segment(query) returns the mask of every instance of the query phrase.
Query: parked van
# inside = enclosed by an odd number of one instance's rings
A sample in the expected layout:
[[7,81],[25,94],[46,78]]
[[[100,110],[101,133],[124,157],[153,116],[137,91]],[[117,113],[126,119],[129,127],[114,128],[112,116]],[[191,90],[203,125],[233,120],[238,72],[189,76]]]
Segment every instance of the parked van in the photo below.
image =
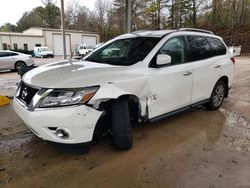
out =
[[46,58],[50,57],[53,58],[54,56],[53,52],[47,47],[35,47],[33,53],[34,57],[42,58]]
[[194,29],[180,29],[178,30],[152,31],[140,31],[121,35],[109,41],[78,62],[65,61],[48,64],[34,69],[24,75],[14,98],[14,109],[31,130],[39,137],[48,141],[62,144],[71,145],[82,143],[88,144],[102,135],[103,131],[112,132],[114,146],[118,149],[123,150],[131,149],[133,143],[131,120],[142,122],[153,122],[199,105],[203,105],[209,110],[218,110],[228,95],[233,81],[233,72],[235,61],[221,37],[215,35],[209,31]]
[[87,45],[83,44],[80,44],[76,45],[77,56],[78,55],[84,57],[85,56],[89,53],[95,49],[95,46]]

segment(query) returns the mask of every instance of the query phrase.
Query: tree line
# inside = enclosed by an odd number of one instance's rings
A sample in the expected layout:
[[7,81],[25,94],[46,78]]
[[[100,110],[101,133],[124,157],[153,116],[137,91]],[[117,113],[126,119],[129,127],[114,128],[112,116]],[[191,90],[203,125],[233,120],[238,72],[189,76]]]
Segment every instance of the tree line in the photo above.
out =
[[[131,0],[131,7],[132,17],[131,21],[132,25],[132,30],[141,30],[176,29],[186,27],[192,27],[208,29],[213,31],[222,30],[229,30],[229,37],[231,42],[235,40],[237,31],[241,28],[241,30],[246,30],[250,24],[250,0]],[[65,9],[65,21],[67,29],[90,31],[99,33],[102,41],[106,41],[111,38],[125,32],[125,0],[95,0],[95,9],[91,11],[86,6],[82,5],[79,0],[73,0]],[[16,31],[20,32],[31,27],[37,27],[60,28],[60,8],[55,5],[55,0],[42,0],[43,6],[37,7],[30,11],[24,13],[17,23],[14,25],[8,23],[1,26],[0,31]]]

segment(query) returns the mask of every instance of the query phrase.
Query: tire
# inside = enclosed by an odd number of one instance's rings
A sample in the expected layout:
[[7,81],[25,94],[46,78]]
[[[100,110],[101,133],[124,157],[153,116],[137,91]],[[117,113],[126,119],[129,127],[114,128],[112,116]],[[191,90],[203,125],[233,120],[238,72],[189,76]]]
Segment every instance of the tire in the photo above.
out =
[[121,150],[127,150],[131,148],[132,148],[133,142],[132,132],[131,127],[130,116],[129,112],[129,108],[127,100],[123,98],[120,98],[113,102],[112,107],[112,123],[113,139],[113,143],[116,149]]
[[25,62],[21,61],[19,61],[15,63],[14,70],[17,71],[19,70],[17,69],[23,68],[27,66]]
[[219,109],[223,102],[225,97],[227,88],[225,84],[222,80],[219,80],[216,84],[212,92],[209,102],[205,104],[205,106],[208,110],[212,110],[213,111]]

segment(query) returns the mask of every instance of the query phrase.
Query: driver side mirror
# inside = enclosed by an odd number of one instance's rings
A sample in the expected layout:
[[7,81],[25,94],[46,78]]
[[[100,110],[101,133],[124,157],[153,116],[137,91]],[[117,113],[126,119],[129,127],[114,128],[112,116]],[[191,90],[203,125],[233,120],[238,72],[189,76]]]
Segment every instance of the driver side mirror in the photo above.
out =
[[164,54],[159,54],[157,57],[156,64],[159,65],[166,65],[171,63],[171,56]]

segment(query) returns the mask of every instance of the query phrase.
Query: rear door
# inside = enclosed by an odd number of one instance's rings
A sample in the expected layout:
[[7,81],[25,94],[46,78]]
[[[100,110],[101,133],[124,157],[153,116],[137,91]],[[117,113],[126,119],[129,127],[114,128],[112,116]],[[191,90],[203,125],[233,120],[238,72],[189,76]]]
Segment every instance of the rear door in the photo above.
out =
[[192,62],[193,72],[194,73],[193,78],[192,104],[208,99],[209,98],[216,83],[220,77],[221,71],[221,65],[219,59],[220,59],[218,56],[214,55],[214,53],[210,44],[207,38],[203,36],[190,35],[186,37],[189,48],[188,53],[188,62]]

